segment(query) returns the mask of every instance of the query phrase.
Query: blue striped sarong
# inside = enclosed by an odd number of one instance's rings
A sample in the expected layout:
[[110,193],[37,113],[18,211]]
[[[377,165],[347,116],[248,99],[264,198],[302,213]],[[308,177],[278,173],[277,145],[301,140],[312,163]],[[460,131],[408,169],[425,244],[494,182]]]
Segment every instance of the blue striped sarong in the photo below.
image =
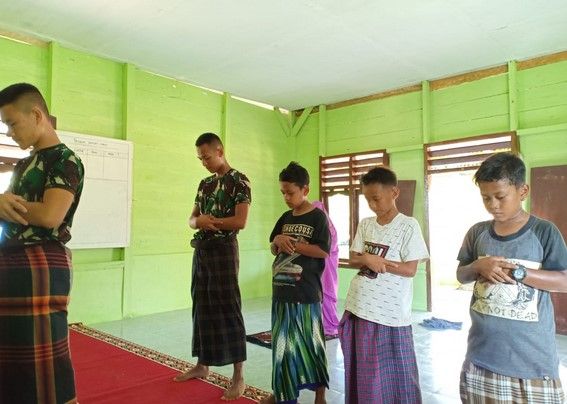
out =
[[421,403],[421,397],[418,373],[411,326],[390,327],[362,319],[346,310],[339,325],[339,336],[344,356],[345,380],[345,404],[388,404],[392,403],[407,404],[414,404]]
[[296,403],[299,395],[299,390],[307,388],[313,390],[321,386],[329,387],[329,379],[325,347],[325,338],[322,324],[321,303],[304,304],[298,303],[288,303],[273,301],[272,306],[272,386],[277,403]]

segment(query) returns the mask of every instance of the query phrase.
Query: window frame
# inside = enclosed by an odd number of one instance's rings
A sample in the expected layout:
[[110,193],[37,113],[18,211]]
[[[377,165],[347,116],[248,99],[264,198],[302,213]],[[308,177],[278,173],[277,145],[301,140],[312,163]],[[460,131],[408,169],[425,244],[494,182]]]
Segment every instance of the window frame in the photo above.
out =
[[[519,154],[520,150],[519,143],[516,130],[482,135],[429,143],[423,145],[424,160],[423,158],[425,213],[425,234],[428,249],[430,250],[429,242],[430,238],[429,205],[429,193],[431,176],[437,173],[476,170],[484,160],[493,154],[499,151],[509,151],[515,154]],[[433,156],[431,148],[438,148],[448,150],[459,151],[461,155],[473,155],[475,158],[467,160],[471,163],[474,159],[474,164],[466,164],[467,158],[454,156],[455,160],[451,167],[436,169],[432,169],[430,162],[435,161],[435,157],[444,156],[439,158],[451,159],[451,153],[442,151]],[[432,288],[431,261],[427,259],[426,271],[427,309],[432,310]],[[491,139],[496,139],[508,136],[510,137],[509,143],[510,147],[506,148],[499,147],[495,149],[490,149],[489,144],[502,146],[505,142],[490,142]],[[484,144],[468,146],[469,150],[467,150],[466,143],[481,142],[486,141]],[[477,158],[484,155],[483,159]],[[477,157],[473,154],[477,152]]]
[[[509,151],[515,154],[519,154],[519,143],[515,131],[497,133],[429,143],[423,145],[424,159],[424,174],[427,181],[428,176],[436,173],[475,170],[479,168],[481,163],[492,154],[502,151]],[[437,169],[433,168],[431,162],[437,162],[437,166],[443,160],[452,167]],[[509,141],[490,142],[490,140],[497,140],[505,137],[510,137]],[[481,143],[476,145],[465,145],[468,143],[477,143]],[[505,143],[509,143],[509,147],[503,147]],[[440,150],[431,150],[431,148],[440,148]],[[496,147],[491,148],[491,145]],[[465,146],[458,146],[461,144]]]
[[[382,166],[389,166],[389,156],[385,148],[377,150],[328,156],[319,156],[319,174],[320,196],[329,215],[329,197],[339,194],[347,195],[349,199],[349,249],[353,241],[360,219],[358,214],[359,210],[359,195],[361,195],[361,190],[360,177],[371,168]],[[329,172],[328,167],[331,163],[339,166],[337,169],[342,172],[340,184],[328,185],[327,179],[332,181],[333,178],[325,174]],[[349,253],[349,259],[339,257],[339,267],[352,267]],[[347,159],[348,168],[344,162],[334,163],[332,161],[337,159]],[[364,160],[368,160],[367,164]],[[345,174],[344,170],[348,170]],[[380,156],[372,157],[376,155]]]

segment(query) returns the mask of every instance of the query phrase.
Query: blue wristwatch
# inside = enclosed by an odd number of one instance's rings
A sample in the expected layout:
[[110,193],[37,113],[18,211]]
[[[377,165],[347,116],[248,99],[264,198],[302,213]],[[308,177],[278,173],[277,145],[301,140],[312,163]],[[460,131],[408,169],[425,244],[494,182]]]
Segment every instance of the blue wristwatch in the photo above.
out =
[[518,282],[522,282],[526,276],[527,275],[527,271],[526,267],[520,264],[517,264],[517,267],[513,270],[512,270],[511,274],[514,280]]

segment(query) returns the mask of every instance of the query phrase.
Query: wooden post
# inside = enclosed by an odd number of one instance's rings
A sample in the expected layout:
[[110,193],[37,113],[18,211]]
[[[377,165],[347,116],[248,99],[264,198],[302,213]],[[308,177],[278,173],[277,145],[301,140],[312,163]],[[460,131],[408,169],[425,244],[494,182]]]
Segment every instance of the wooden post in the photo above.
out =
[[54,106],[54,94],[57,82],[56,79],[57,78],[56,71],[54,65],[56,62],[59,45],[54,42],[50,42],[48,46],[47,59],[47,92],[44,96],[49,110],[52,115],[55,115],[56,109]]
[[423,81],[422,84],[422,140],[424,144],[430,143],[431,117],[431,96],[430,85],[429,81]]
[[274,112],[283,131],[286,137],[290,136],[291,132],[291,125],[288,118],[287,120],[283,115],[281,111],[278,107],[273,107]]
[[122,101],[122,124],[122,139],[127,140],[129,137],[129,133],[131,128],[130,115],[133,96],[134,86],[134,66],[126,62],[123,66],[122,74],[123,78],[122,85],[123,94]]
[[228,150],[229,137],[230,127],[230,100],[231,98],[230,93],[225,92],[223,93],[222,102],[221,132],[220,136],[222,140],[224,147],[224,151]]
[[326,152],[327,122],[327,113],[326,105],[323,104],[319,106],[319,145],[318,150],[319,148],[319,156],[326,156]]
[[509,127],[511,131],[516,131],[518,128],[518,117],[517,94],[517,68],[516,61],[509,61],[508,64],[508,94],[509,116]]
[[309,107],[305,109],[304,109],[301,115],[297,121],[293,126],[291,131],[291,135],[292,137],[296,137],[299,133],[302,127],[306,121],[310,114],[313,109],[313,107]]

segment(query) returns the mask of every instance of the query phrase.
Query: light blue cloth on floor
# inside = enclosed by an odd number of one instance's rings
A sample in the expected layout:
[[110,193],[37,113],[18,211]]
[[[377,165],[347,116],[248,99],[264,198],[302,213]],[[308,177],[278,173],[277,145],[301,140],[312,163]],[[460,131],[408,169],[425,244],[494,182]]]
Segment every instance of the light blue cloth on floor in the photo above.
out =
[[461,330],[462,326],[462,322],[455,322],[443,319],[433,317],[430,319],[426,319],[422,321],[419,325],[429,329],[436,330],[443,330],[448,329]]

